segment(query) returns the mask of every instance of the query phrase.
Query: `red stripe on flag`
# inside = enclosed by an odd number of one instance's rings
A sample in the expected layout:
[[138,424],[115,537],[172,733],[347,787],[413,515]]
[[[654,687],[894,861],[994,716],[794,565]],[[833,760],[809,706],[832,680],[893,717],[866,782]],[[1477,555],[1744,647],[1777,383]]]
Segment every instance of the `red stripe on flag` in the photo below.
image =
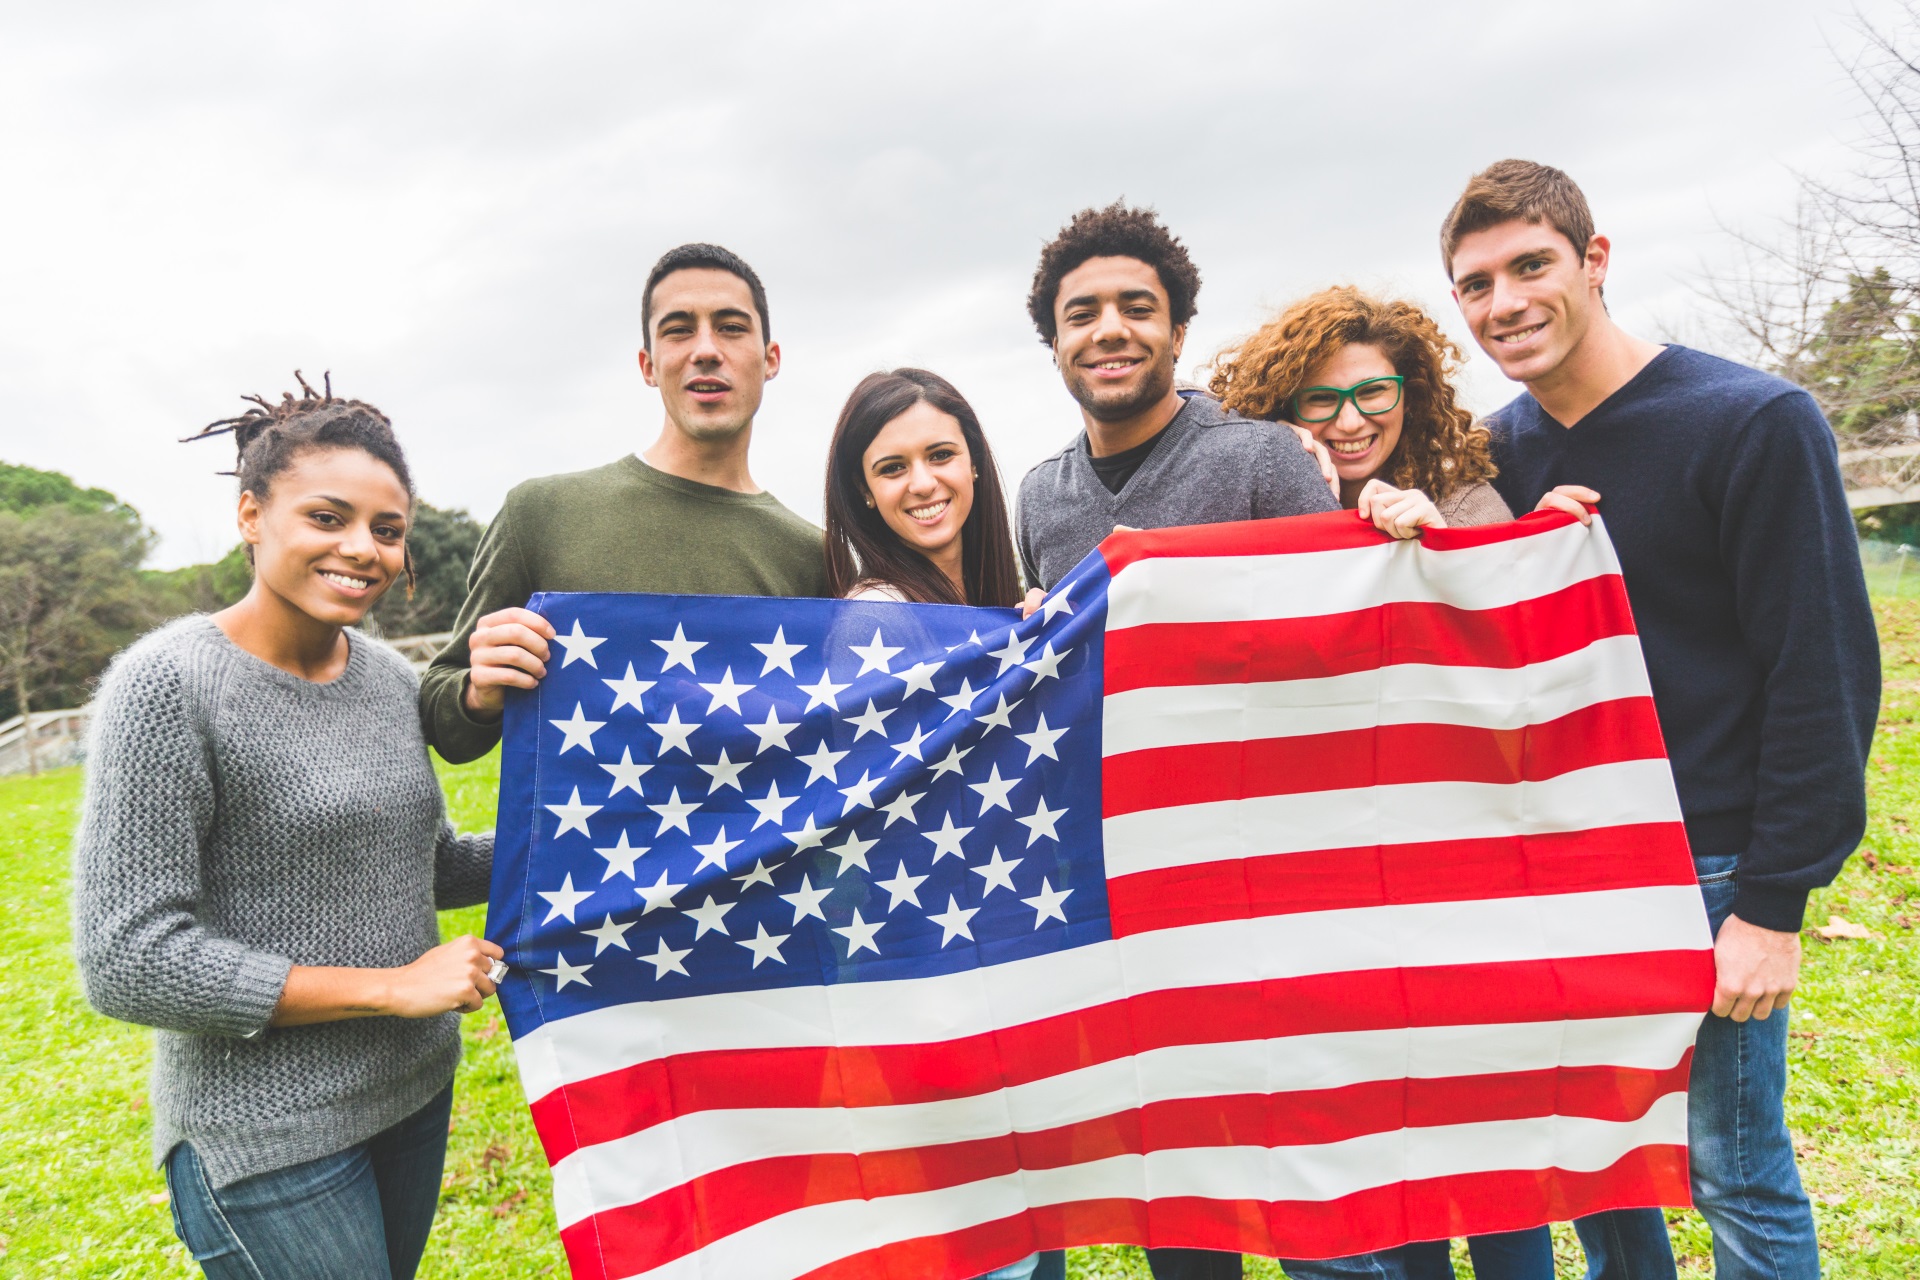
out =
[[1336,676],[1404,664],[1511,669],[1564,656],[1603,638],[1635,633],[1622,580],[1611,575],[1583,580],[1549,594],[1482,611],[1429,602],[1396,602],[1348,612],[1307,617],[1207,623],[1149,623],[1108,631],[1104,643],[1104,692],[1109,696],[1138,688],[1257,683]]
[[[1111,574],[1116,575],[1136,561],[1158,558],[1213,557],[1300,554],[1383,546],[1393,541],[1351,510],[1283,518],[1154,530],[1115,531],[1097,547]],[[1467,529],[1428,530],[1422,534],[1424,545],[1433,550],[1457,550],[1534,536],[1574,523],[1573,517],[1557,512],[1533,513],[1512,522]]]
[[1598,1067],[1432,1079],[1385,1080],[1326,1090],[1179,1099],[1035,1132],[891,1151],[810,1154],[748,1161],[696,1178],[640,1202],[603,1210],[568,1230],[592,1223],[603,1238],[621,1242],[610,1259],[618,1276],[651,1269],[763,1221],[813,1205],[921,1193],[1028,1170],[1054,1169],[1119,1156],[1185,1148],[1312,1146],[1411,1127],[1434,1127],[1564,1115],[1624,1123],[1642,1118],[1658,1098],[1686,1088],[1689,1056],[1664,1072]]
[[1386,724],[1339,732],[1162,747],[1108,756],[1103,762],[1102,793],[1103,817],[1195,804],[1268,796],[1339,791],[1376,786],[1445,782],[1501,784],[1541,781],[1600,764],[1664,758],[1664,747],[1652,698],[1639,696],[1595,704],[1550,721],[1508,730],[1432,723]]
[[529,1103],[550,1164],[580,1148],[623,1137],[677,1116],[712,1109],[891,1106],[974,1096],[1162,1047],[1401,1027],[1511,1023],[1704,1011],[1713,996],[1713,954],[1703,950],[1468,965],[1359,971],[1147,993],[997,1031],[944,1041],[913,1044],[711,1051],[656,1059],[565,1085]]
[[1630,825],[1567,832],[1289,853],[1168,868],[1114,878],[1107,887],[1115,937],[1223,920],[1392,905],[1586,892],[1694,883],[1684,826],[1676,823]]

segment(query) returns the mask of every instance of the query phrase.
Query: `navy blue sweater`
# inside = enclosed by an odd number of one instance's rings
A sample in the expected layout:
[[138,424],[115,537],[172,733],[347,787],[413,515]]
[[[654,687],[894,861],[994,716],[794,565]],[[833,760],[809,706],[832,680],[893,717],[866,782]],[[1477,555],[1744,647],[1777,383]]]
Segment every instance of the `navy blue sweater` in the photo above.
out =
[[1832,435],[1810,395],[1778,378],[1679,346],[1672,346],[1569,430],[1525,393],[1490,417],[1500,493],[1515,512],[1525,513],[1556,484],[1582,484],[1601,494],[1599,508],[1621,562],[1694,855],[1738,855],[1735,913],[1754,925],[1798,931],[1809,891],[1831,882],[1865,830],[1864,769],[1877,712],[1880,686],[1878,645]]

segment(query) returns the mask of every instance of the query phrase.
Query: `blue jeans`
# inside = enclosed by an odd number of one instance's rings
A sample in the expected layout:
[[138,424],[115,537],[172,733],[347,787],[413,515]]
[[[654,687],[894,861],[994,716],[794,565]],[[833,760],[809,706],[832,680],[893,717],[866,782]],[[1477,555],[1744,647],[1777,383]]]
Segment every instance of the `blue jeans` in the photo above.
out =
[[175,1231],[210,1280],[412,1280],[424,1248],[438,1202],[452,1100],[451,1084],[420,1110],[363,1143],[331,1156],[242,1179],[216,1191],[190,1143],[178,1144],[165,1163]]
[[[1788,1013],[1782,1009],[1766,1019],[1739,1023],[1709,1014],[1697,1037],[1689,1093],[1689,1152],[1693,1199],[1711,1229],[1716,1280],[1815,1280],[1821,1274],[1811,1206],[1802,1187],[1784,1115]],[[1574,1223],[1588,1254],[1590,1280],[1669,1280],[1676,1274],[1663,1213],[1646,1208],[1593,1215]],[[1736,858],[1699,858],[1696,865],[1711,927],[1716,934],[1732,910]]]
[[[1290,1280],[1407,1280],[1407,1272],[1394,1249],[1327,1260],[1279,1260]],[[1185,1248],[1158,1248],[1145,1250],[1154,1280],[1239,1280],[1243,1274],[1241,1254]]]
[[[1511,1232],[1469,1236],[1467,1242],[1476,1280],[1554,1280],[1554,1266],[1550,1231],[1545,1226]],[[1450,1254],[1450,1241],[1413,1242],[1398,1250],[1406,1268],[1407,1280],[1454,1280],[1455,1275]]]

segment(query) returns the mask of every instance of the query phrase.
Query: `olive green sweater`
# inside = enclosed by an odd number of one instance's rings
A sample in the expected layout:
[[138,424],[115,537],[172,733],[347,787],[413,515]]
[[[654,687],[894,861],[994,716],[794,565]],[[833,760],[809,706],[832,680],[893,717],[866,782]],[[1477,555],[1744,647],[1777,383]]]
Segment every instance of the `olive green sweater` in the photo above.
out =
[[483,756],[500,739],[500,723],[475,720],[465,709],[461,698],[468,667],[468,638],[480,617],[506,607],[523,606],[535,592],[614,592],[770,596],[824,596],[828,594],[821,532],[767,493],[745,494],[671,476],[632,455],[593,470],[529,480],[513,489],[478,545],[453,637],[421,679],[420,713],[426,739],[448,760],[457,764]]

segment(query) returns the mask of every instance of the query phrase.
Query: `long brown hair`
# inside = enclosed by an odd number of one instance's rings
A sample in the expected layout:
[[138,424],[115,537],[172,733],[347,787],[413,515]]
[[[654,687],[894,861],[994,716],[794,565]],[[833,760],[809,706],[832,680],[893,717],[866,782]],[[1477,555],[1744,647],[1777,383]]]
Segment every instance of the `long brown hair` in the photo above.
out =
[[[915,367],[868,375],[855,388],[839,416],[830,445],[825,492],[825,546],[830,590],[840,597],[867,583],[893,586],[911,602],[1013,607],[1020,599],[1007,506],[993,456],[973,409],[954,387],[936,374]],[[866,501],[869,491],[864,472],[864,452],[884,426],[917,403],[925,403],[957,420],[977,474],[972,506],[961,532],[964,599],[960,598],[948,577],[923,555],[903,542]]]
[[1463,486],[1493,477],[1489,432],[1458,404],[1451,380],[1463,360],[1462,352],[1421,308],[1411,302],[1378,299],[1350,286],[1337,286],[1300,299],[1239,345],[1216,356],[1209,389],[1226,407],[1247,416],[1271,420],[1292,419],[1293,400],[1314,368],[1349,344],[1377,346],[1405,380],[1403,427],[1400,440],[1386,467],[1396,487],[1420,489],[1438,501]]

